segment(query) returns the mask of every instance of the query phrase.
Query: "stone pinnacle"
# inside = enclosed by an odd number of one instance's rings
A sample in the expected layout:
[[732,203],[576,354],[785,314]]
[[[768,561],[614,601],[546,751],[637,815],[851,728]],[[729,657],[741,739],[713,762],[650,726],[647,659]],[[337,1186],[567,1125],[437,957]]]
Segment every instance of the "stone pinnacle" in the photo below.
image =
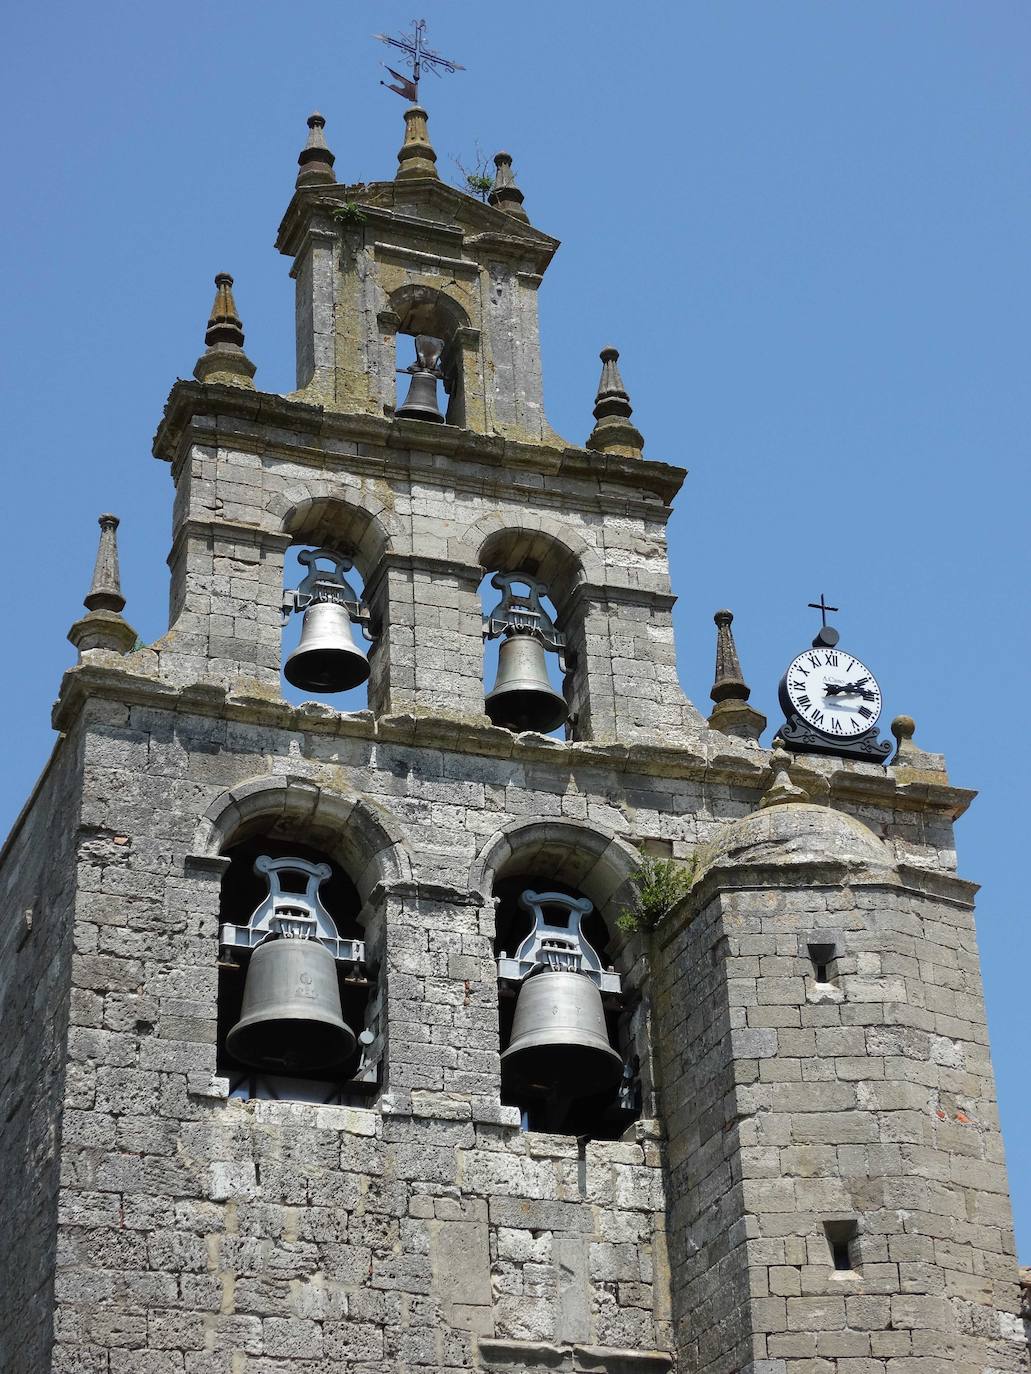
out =
[[601,350],[602,371],[593,412],[596,423],[586,443],[586,447],[595,451],[636,458],[642,457],[644,439],[631,421],[632,407],[618,367],[619,351],[610,345]]
[[102,649],[124,654],[133,648],[137,640],[136,632],[120,615],[126,603],[121,591],[116,531],[119,524],[118,516],[106,513],[99,517],[100,534],[98,550],[89,591],[83,601],[88,613],[73,624],[67,636],[80,653],[93,649]]
[[523,207],[524,195],[516,184],[512,166],[512,156],[506,152],[498,152],[494,158],[496,170],[494,181],[487,202],[515,218],[529,223],[529,216]]
[[421,178],[439,179],[436,167],[436,154],[429,141],[427,111],[419,105],[411,105],[405,112],[405,134],[403,144],[398,154],[399,166],[395,180],[403,180]]
[[765,716],[747,703],[751,691],[744,680],[732,629],[733,615],[730,610],[720,609],[714,615],[717,632],[715,679],[709,695],[716,705],[709,719],[710,726],[726,734],[746,739],[758,739],[766,724]]
[[306,145],[298,157],[299,171],[295,183],[298,188],[303,186],[335,183],[336,179],[333,169],[335,158],[326,143],[324,133],[326,119],[318,112],[313,112],[308,118],[307,123],[309,131]]
[[233,295],[233,277],[227,273],[218,273],[215,278],[216,292],[204,338],[207,347],[194,368],[194,376],[201,382],[236,386],[252,389],[255,366],[243,351],[244,333]]

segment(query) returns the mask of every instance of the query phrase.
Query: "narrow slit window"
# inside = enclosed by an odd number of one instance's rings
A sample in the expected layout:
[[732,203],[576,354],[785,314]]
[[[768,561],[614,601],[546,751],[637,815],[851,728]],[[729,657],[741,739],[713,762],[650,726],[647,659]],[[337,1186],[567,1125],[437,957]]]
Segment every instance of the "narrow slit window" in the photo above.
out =
[[834,979],[833,963],[836,953],[836,948],[832,943],[808,944],[808,950],[813,972],[814,980],[818,983],[832,983]]
[[832,1269],[837,1272],[853,1271],[859,1269],[858,1232],[858,1223],[854,1220],[824,1222],[824,1227],[830,1254]]

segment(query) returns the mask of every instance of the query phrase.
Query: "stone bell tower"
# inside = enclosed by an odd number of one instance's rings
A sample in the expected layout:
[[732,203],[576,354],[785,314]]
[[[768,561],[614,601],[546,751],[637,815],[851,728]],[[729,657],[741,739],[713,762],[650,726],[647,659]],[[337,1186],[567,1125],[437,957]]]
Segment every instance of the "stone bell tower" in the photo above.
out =
[[[221,273],[195,379],[174,384],[153,445],[174,484],[169,631],[146,646],[124,620],[113,516],[101,516],[100,555],[56,706],[54,754],[0,855],[0,1025],[7,1048],[1,1082],[0,1367],[13,1374],[302,1374],[489,1370],[795,1374],[889,1374],[1026,1369],[1009,1211],[971,914],[974,887],[955,874],[951,825],[971,801],[900,717],[891,765],[763,748],[726,610],[717,613],[717,669],[708,721],[684,697],[676,671],[665,528],[685,471],[645,454],[614,348],[605,348],[591,434],[581,446],[556,436],[543,413],[537,292],[558,244],[532,224],[506,153],[486,204],[439,181],[424,110],[409,108],[395,177],[366,185],[341,183],[316,114],[277,242],[297,285],[297,390],[286,397],[258,390],[230,277]],[[366,709],[336,710],[336,692],[368,681]],[[484,681],[484,637],[500,644],[497,682]],[[283,693],[283,669],[312,699],[295,706]],[[287,653],[284,620],[302,629]]]

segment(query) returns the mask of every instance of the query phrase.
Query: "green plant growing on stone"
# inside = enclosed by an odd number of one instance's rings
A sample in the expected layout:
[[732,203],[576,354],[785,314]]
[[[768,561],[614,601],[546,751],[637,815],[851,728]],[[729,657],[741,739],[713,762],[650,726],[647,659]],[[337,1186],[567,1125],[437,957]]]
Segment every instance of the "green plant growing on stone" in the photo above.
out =
[[493,187],[493,178],[489,173],[489,161],[477,142],[475,149],[476,161],[471,171],[460,158],[452,156],[451,160],[458,169],[464,181],[464,188],[471,194],[486,202]]
[[346,202],[333,213],[334,220],[348,227],[360,227],[366,223],[367,217],[361,206],[354,202]]
[[632,876],[634,891],[631,904],[619,913],[616,923],[621,930],[630,933],[654,930],[669,914],[675,906],[692,887],[697,878],[701,864],[699,855],[695,852],[687,860],[661,859],[645,855]]

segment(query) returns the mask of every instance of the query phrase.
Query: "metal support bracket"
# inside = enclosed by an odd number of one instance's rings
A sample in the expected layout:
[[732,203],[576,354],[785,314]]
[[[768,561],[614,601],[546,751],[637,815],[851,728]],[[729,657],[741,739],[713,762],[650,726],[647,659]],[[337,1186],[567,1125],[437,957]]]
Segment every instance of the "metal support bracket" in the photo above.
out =
[[621,977],[612,969],[604,969],[600,957],[586,939],[581,928],[583,919],[594,910],[591,900],[554,892],[540,893],[526,889],[519,898],[519,906],[532,916],[533,927],[510,958],[504,950],[498,958],[499,979],[520,983],[539,969],[580,973],[587,977],[604,993],[620,993]]
[[[303,550],[298,555],[298,562],[307,567],[308,572],[296,589],[285,590],[281,607],[282,625],[286,625],[292,613],[306,611],[311,605],[322,602],[338,604],[346,610],[352,622],[360,626],[364,638],[370,642],[374,641],[370,629],[370,613],[364,601],[347,579],[346,574],[354,568],[353,559],[332,549],[320,548],[313,550]],[[329,564],[329,568],[320,566],[320,562]]]
[[[326,948],[338,962],[356,965],[365,962],[365,941],[340,938],[333,920],[321,902],[319,888],[331,875],[331,867],[327,863],[313,864],[300,858],[286,857],[276,859],[263,855],[255,860],[254,871],[266,877],[270,890],[245,924],[223,923],[219,930],[219,945],[228,951],[234,948],[251,950],[270,937],[316,940]],[[304,891],[283,890],[283,876],[287,874],[299,875],[304,881]]]
[[[496,573],[491,580],[491,585],[502,592],[502,597],[494,608],[483,620],[483,635],[485,639],[494,639],[506,634],[531,634],[541,642],[545,649],[558,654],[562,671],[566,671],[564,652],[566,644],[566,636],[557,629],[551,617],[541,603],[541,598],[549,593],[547,585],[524,574],[514,573]],[[526,592],[517,591],[521,586]]]

